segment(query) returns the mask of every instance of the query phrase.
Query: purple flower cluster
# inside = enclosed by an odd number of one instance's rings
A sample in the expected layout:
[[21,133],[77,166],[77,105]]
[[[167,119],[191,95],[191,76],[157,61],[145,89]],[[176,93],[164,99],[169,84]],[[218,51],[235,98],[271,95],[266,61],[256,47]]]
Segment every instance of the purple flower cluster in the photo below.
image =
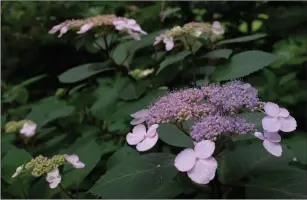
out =
[[246,108],[252,110],[252,111],[258,108],[259,102],[257,90],[254,88],[249,84],[245,84],[239,81],[234,81],[227,84],[221,86],[219,85],[210,85],[206,87],[203,87],[204,94],[205,94],[208,99],[208,102],[216,107],[222,112],[234,112],[239,109],[244,108]]
[[198,122],[192,126],[190,132],[191,138],[195,140],[196,141],[200,141],[203,139],[213,139],[219,135],[225,133],[235,133],[244,134],[253,130],[254,130],[255,126],[254,124],[248,123],[243,119],[236,116],[228,116],[214,115],[210,115],[203,118]]
[[250,85],[239,81],[235,81],[222,85],[213,84],[200,88],[189,88],[171,92],[167,95],[158,99],[155,103],[148,108],[148,116],[145,122],[149,125],[163,123],[167,123],[171,121],[176,121],[176,123],[188,120],[194,120],[196,121],[195,125],[191,128],[191,136],[194,140],[199,141],[203,139],[212,139],[221,134],[230,133],[235,133],[244,134],[253,130],[254,130],[255,126],[236,116],[236,114],[239,109],[246,108],[252,110],[259,108],[259,102],[257,90]]
[[190,119],[193,117],[197,117],[201,115],[205,112],[207,113],[211,112],[211,107],[205,104],[203,104],[205,100],[205,96],[202,90],[197,88],[190,88],[172,92],[167,95],[158,99],[154,104],[149,107],[149,117],[147,121],[148,124],[162,123],[166,123],[170,120],[175,119],[181,121]]

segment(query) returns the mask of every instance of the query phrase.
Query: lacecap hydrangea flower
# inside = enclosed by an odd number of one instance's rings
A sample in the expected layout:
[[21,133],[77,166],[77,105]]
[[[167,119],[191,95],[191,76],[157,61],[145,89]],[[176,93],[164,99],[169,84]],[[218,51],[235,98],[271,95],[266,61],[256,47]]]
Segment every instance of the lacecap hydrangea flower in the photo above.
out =
[[76,34],[83,34],[93,29],[97,30],[97,36],[104,35],[112,31],[117,30],[121,32],[126,33],[132,36],[135,40],[140,40],[140,34],[147,35],[147,33],[141,29],[140,25],[136,23],[135,19],[131,19],[120,17],[115,16],[117,15],[98,15],[98,16],[86,18],[87,19],[67,20],[53,27],[48,33],[52,34],[60,32],[58,37],[62,37],[62,35],[66,33],[70,30],[78,30]]
[[219,35],[224,34],[224,30],[223,29],[218,21],[216,21],[211,25],[207,23],[193,22],[191,22],[186,24],[182,27],[178,26],[176,26],[169,30],[161,34],[155,38],[154,45],[155,45],[159,44],[162,40],[165,45],[166,50],[169,51],[174,48],[174,40],[178,38],[185,35],[190,35],[195,37],[199,37],[202,35],[206,35],[211,41],[215,41],[216,40],[216,36]]
[[36,132],[37,124],[31,123],[24,123],[24,124],[20,131],[20,134],[24,135],[26,137],[30,137],[34,136]]
[[63,166],[67,161],[70,165],[71,163],[74,168],[85,168],[85,163],[81,162],[78,156],[74,154],[70,155],[65,154],[63,155],[56,155],[51,158],[50,159],[41,155],[37,157],[32,159],[31,161],[24,165],[18,167],[12,177],[13,178],[17,177],[23,170],[27,171],[30,170],[33,177],[38,177],[46,175],[46,181],[49,183],[49,187],[53,189],[56,188],[61,181],[62,179],[59,171],[59,167]]

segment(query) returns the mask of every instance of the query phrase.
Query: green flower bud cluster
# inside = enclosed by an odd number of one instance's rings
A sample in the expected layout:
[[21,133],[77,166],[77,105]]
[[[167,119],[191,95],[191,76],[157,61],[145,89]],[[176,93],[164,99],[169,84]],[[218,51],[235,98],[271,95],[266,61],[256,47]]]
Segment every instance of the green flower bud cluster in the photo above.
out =
[[32,173],[31,174],[36,177],[39,177],[51,171],[55,168],[57,168],[61,166],[65,163],[65,156],[63,155],[56,155],[49,159],[48,158],[41,155],[39,155],[39,156],[33,159],[29,162],[26,164],[25,168],[28,170],[32,169]]
[[61,97],[65,94],[66,90],[63,88],[58,88],[55,94],[55,96],[60,97]]
[[25,123],[34,124],[34,122],[30,120],[21,120],[19,121],[10,121],[6,123],[4,128],[6,133],[14,133],[21,129]]

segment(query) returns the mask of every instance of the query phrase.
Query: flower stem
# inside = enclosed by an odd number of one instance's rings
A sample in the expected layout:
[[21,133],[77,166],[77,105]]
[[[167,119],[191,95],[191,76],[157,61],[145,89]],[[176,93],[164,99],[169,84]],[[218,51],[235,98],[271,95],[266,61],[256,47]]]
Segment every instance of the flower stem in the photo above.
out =
[[69,193],[66,189],[65,189],[61,183],[59,184],[59,188],[60,188],[62,192],[64,192],[66,196],[67,196],[71,199],[76,199],[70,194]]
[[218,173],[216,172],[215,176],[211,183],[212,188],[213,192],[213,198],[217,199],[221,199],[222,198],[222,194],[221,185],[219,181],[218,180]]

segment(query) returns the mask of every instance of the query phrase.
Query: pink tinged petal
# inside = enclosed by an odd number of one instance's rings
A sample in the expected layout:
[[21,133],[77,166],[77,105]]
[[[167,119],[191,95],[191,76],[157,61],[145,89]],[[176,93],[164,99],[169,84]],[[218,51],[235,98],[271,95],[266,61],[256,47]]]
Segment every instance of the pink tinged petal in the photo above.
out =
[[132,125],[138,125],[144,122],[145,120],[146,122],[146,118],[135,118],[137,119],[133,119],[130,123]]
[[273,155],[277,157],[280,157],[282,153],[282,148],[280,144],[278,143],[274,143],[267,140],[265,140],[264,142],[263,140],[263,145],[266,150]]
[[157,124],[153,124],[155,125],[150,126],[146,134],[147,137],[153,137],[157,134],[157,130],[156,129],[160,126]]
[[143,152],[141,151],[146,151],[150,149],[157,143],[158,139],[158,134],[157,134],[153,137],[146,137],[141,143],[137,144],[136,148],[137,150]]
[[49,187],[52,189],[56,188],[61,181],[61,176],[60,176],[56,178],[51,182],[49,183]]
[[85,164],[83,162],[79,161],[77,162],[75,162],[73,166],[76,168],[84,168],[85,166]]
[[93,24],[92,23],[88,23],[88,24],[83,25],[77,33],[78,34],[82,34],[90,30],[93,26]]
[[64,26],[60,29],[60,33],[58,37],[60,37],[58,38],[62,37],[63,33],[64,35],[68,30],[68,26]]
[[128,21],[127,19],[127,24],[130,25],[135,25],[136,23],[137,22],[133,19],[129,19]]
[[169,51],[172,49],[173,49],[174,45],[174,41],[172,40],[168,40],[166,43],[166,50]]
[[262,125],[265,130],[269,132],[276,132],[281,128],[281,124],[278,118],[267,116],[265,116],[262,120]]
[[149,109],[145,109],[138,111],[133,114],[130,115],[131,117],[136,118],[147,117],[149,115],[148,110]]
[[280,108],[279,117],[288,117],[289,115],[289,114],[288,110],[284,108]]
[[211,157],[207,159],[202,159],[198,160],[193,168],[187,172],[187,174],[193,182],[200,184],[206,184],[210,182],[214,177],[216,172],[217,167],[217,163],[215,159]]
[[271,142],[280,142],[281,140],[281,139],[280,135],[276,132],[270,132],[264,131],[264,135],[265,139]]
[[280,130],[284,132],[290,132],[295,130],[297,126],[297,122],[296,121],[292,116],[289,116],[285,118],[280,118],[281,127]]
[[64,156],[67,162],[74,163],[79,161],[79,157],[78,156],[73,154],[74,155],[66,155]]
[[133,134],[137,134],[144,135],[145,137],[146,131],[146,127],[144,125],[140,124],[136,126],[135,126],[132,131]]
[[262,140],[266,140],[265,139],[262,133],[260,132],[255,132],[254,135],[255,136],[260,139]]
[[126,140],[129,145],[134,145],[139,144],[143,139],[144,141],[145,135],[132,133],[128,133],[126,137]]
[[52,30],[51,28],[48,33],[51,34],[53,34],[59,31],[63,25],[64,24],[61,24],[57,25],[53,27],[52,26]]
[[192,169],[194,166],[196,162],[196,154],[193,149],[189,148],[187,149],[185,149],[179,153],[175,159],[174,164],[174,165],[178,170],[182,172],[186,172]]
[[267,115],[274,117],[278,117],[279,115],[280,110],[278,105],[274,103],[268,102],[264,104],[264,111],[265,111]]
[[128,30],[129,35],[130,35],[136,40],[140,40],[141,39],[139,34],[134,32],[130,30]]
[[215,149],[215,143],[209,140],[204,140],[202,141],[197,143],[194,148],[197,158],[205,159],[206,158],[211,157]]

